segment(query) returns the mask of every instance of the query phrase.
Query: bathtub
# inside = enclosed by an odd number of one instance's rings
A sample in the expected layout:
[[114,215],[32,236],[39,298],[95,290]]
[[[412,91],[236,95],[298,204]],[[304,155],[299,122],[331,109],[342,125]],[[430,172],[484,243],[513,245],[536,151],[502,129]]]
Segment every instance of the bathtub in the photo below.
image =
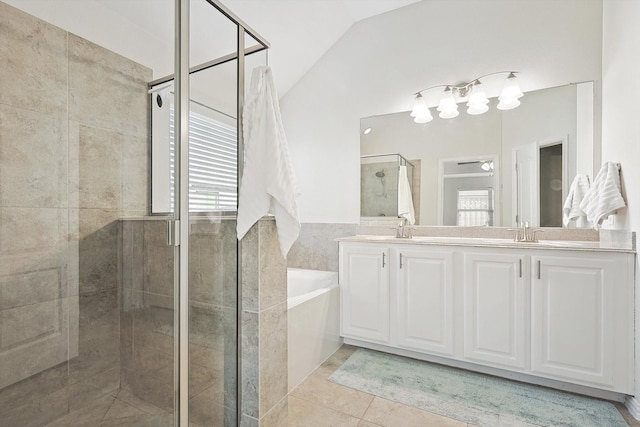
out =
[[288,295],[288,384],[290,392],[327,358],[339,348],[342,342],[339,332],[339,297],[338,272],[297,269],[289,268],[287,281]]

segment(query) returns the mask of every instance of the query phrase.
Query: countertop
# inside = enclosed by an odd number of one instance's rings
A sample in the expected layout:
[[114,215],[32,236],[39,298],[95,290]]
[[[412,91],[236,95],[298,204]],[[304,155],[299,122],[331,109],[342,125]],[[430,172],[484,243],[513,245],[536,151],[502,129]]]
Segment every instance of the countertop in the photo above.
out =
[[586,241],[544,240],[539,240],[539,242],[516,242],[511,239],[493,238],[418,236],[410,238],[397,238],[392,236],[380,235],[357,235],[336,239],[340,242],[379,243],[391,244],[414,245],[453,246],[478,247],[512,248],[535,249],[604,252],[637,253],[630,245],[617,244],[614,242]]

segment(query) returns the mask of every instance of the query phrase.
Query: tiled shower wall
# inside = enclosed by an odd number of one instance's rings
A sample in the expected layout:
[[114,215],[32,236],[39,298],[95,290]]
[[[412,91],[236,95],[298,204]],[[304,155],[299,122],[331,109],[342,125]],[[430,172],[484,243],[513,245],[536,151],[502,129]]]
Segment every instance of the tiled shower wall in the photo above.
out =
[[[190,278],[189,395],[190,425],[209,426],[235,425],[236,398],[235,391],[237,362],[236,343],[237,294],[236,289],[236,249],[235,220],[214,220],[204,218],[191,221],[189,274]],[[122,389],[167,412],[173,412],[173,313],[174,301],[173,294],[173,247],[166,245],[166,221],[148,218],[121,220],[121,246],[122,302],[120,343],[122,372],[121,379]]]
[[150,70],[98,46],[0,2],[0,217],[0,397],[0,419],[8,425],[22,426],[41,425],[120,387],[120,322],[118,286],[118,219],[123,216],[140,215],[146,213],[148,127],[146,82],[152,78]]
[[342,237],[352,236],[357,234],[358,224],[328,223],[303,223],[300,232],[298,239],[292,247],[287,257],[287,267],[317,270],[333,271],[337,272],[339,263],[338,256],[338,242],[335,240]]

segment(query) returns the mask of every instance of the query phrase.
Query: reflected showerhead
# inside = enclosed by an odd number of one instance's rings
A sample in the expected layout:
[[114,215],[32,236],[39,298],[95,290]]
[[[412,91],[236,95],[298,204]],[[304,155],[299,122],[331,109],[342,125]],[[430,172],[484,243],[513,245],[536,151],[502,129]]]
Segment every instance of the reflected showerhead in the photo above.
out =
[[375,173],[376,177],[381,178],[383,178],[385,175],[384,170],[381,170]]

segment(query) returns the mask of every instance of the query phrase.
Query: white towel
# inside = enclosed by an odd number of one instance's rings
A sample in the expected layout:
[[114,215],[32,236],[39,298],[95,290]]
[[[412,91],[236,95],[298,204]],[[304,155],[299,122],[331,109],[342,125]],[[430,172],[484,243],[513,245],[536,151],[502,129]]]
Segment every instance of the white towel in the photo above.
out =
[[407,167],[404,165],[399,166],[398,179],[398,217],[406,218],[409,224],[415,224],[415,213],[412,199],[411,188],[409,184],[407,173]]
[[582,174],[577,174],[572,182],[568,195],[563,206],[563,223],[565,227],[568,227],[571,221],[576,221],[578,227],[583,226],[586,221],[586,213],[580,208],[580,204],[584,198],[584,197],[590,186],[589,176]]
[[588,191],[586,193],[579,207],[584,211],[589,221],[597,228],[603,220],[618,209],[627,206],[621,194],[621,190],[619,170],[619,165],[612,162],[606,162],[601,168]]
[[239,204],[237,218],[237,235],[240,240],[258,220],[268,213],[274,214],[276,222],[281,252],[285,258],[290,248],[298,237],[300,228],[296,202],[296,186],[281,118],[277,94],[270,67],[261,66],[254,69],[249,90],[243,112],[243,130],[245,149],[245,160],[239,195]]

